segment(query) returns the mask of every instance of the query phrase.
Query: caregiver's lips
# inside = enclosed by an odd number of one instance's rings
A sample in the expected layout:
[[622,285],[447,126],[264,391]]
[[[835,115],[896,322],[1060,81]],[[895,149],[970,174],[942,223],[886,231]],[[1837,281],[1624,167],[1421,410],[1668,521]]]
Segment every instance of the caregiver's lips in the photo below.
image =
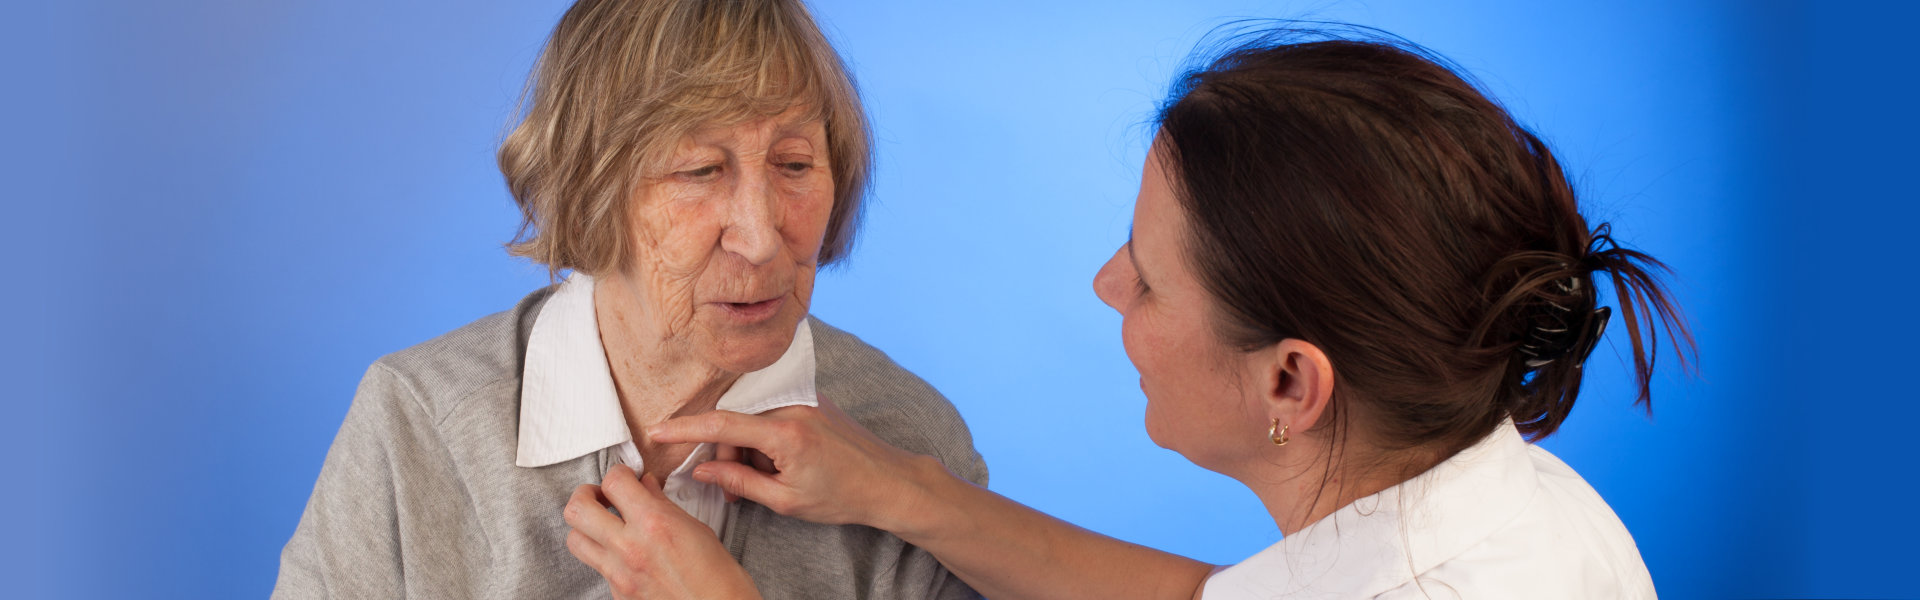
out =
[[786,300],[785,296],[778,296],[767,300],[751,302],[722,302],[716,303],[727,315],[738,321],[752,323],[767,320],[777,313]]

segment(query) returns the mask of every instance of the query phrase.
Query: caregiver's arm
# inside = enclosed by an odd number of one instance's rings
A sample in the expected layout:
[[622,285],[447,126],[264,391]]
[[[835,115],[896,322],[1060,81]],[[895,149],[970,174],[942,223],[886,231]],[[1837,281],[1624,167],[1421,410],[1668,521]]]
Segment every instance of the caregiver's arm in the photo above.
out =
[[711,442],[752,449],[765,457],[760,470],[735,462],[713,461],[696,468],[694,476],[788,516],[829,524],[857,523],[885,530],[933,554],[942,564],[985,596],[996,599],[1117,598],[1186,600],[1195,597],[1213,566],[1098,534],[1051,517],[952,475],[935,458],[906,452],[884,443],[823,399],[821,408],[794,406],[755,416],[719,411],[667,421],[647,431],[650,438],[663,443]]

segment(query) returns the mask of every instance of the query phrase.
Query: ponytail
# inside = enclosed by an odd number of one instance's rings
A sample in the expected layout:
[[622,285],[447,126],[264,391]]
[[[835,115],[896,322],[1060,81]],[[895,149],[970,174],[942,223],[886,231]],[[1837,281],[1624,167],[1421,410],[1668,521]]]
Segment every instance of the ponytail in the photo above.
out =
[[1512,353],[1505,378],[1507,384],[1500,406],[1531,441],[1552,435],[1570,414],[1583,380],[1585,362],[1616,315],[1615,309],[1601,305],[1596,279],[1604,273],[1617,297],[1617,318],[1624,323],[1632,351],[1638,393],[1634,402],[1651,412],[1651,383],[1661,330],[1677,350],[1684,369],[1690,369],[1696,348],[1688,326],[1657,275],[1671,275],[1670,267],[1644,253],[1619,247],[1612,238],[1610,224],[1603,223],[1591,233],[1579,256],[1537,251],[1516,253],[1496,265],[1486,290],[1506,288],[1477,328],[1471,346],[1493,339],[1510,339],[1502,348]]
[[1697,346],[1688,326],[1665,286],[1656,278],[1656,274],[1672,275],[1672,270],[1665,264],[1644,253],[1619,247],[1610,235],[1611,225],[1604,223],[1594,231],[1582,264],[1591,273],[1605,273],[1609,276],[1632,349],[1638,392],[1635,403],[1651,411],[1651,380],[1658,351],[1659,328],[1675,349],[1683,371],[1693,371],[1697,362]]

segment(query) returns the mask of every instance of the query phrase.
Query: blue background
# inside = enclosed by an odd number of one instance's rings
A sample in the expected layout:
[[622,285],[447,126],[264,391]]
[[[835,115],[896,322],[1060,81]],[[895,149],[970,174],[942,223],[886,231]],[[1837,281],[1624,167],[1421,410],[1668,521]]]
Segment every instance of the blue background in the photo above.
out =
[[[1666,597],[1914,596],[1914,509],[1913,275],[1913,52],[1902,43],[1917,11],[1907,5],[1796,1],[1436,2],[818,2],[815,12],[860,78],[878,137],[878,178],[859,251],[819,285],[816,314],[862,336],[941,388],[968,418],[1000,492],[1100,532],[1216,562],[1234,562],[1280,537],[1250,492],[1152,445],[1140,424],[1143,402],[1118,340],[1118,319],[1090,293],[1092,273],[1124,238],[1153,106],[1196,39],[1229,16],[1330,18],[1384,27],[1454,58],[1556,147],[1598,218],[1614,221],[1618,237],[1671,263],[1702,346],[1702,378],[1661,377],[1651,420],[1632,409],[1621,344],[1602,345],[1575,417],[1547,446],[1582,472],[1632,530]],[[6,416],[0,422],[0,595],[11,597],[263,597],[362,370],[374,359],[503,308],[546,281],[543,271],[501,251],[517,220],[491,158],[525,76],[564,2],[98,0],[10,5],[0,23],[7,139],[0,146],[8,245],[0,352]]]

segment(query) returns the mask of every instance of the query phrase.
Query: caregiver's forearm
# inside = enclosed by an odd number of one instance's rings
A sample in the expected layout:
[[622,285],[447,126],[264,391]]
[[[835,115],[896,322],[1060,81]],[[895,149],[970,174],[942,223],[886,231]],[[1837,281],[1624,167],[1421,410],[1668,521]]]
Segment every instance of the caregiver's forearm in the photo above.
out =
[[948,473],[937,461],[927,458],[916,468],[915,493],[907,495],[888,522],[874,524],[935,555],[946,567],[988,598],[999,600],[1079,599],[1088,598],[1188,600],[1193,597],[1214,566],[1091,532],[1018,503]]

